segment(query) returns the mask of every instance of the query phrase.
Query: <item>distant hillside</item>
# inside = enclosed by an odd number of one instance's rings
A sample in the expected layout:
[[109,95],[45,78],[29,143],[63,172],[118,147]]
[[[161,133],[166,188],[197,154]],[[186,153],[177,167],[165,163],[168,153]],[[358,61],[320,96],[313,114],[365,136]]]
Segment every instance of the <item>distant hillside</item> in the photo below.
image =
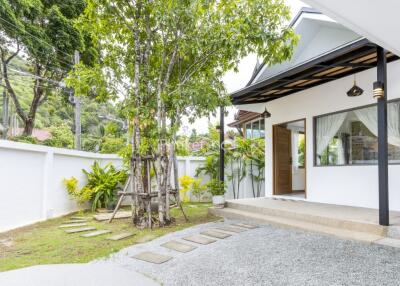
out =
[[[54,89],[52,95],[48,98],[46,102],[41,105],[36,116],[35,128],[40,129],[47,129],[52,126],[57,126],[62,123],[67,123],[73,131],[74,110],[73,107],[68,101],[69,94],[58,89]],[[101,138],[104,132],[104,127],[108,123],[103,121],[98,117],[101,115],[108,115],[117,118],[118,116],[116,108],[111,103],[99,103],[84,97],[82,101],[82,132],[84,137],[91,138]],[[33,96],[33,78],[21,75],[12,70],[17,70],[29,72],[29,67],[21,57],[16,57],[9,66],[11,83],[20,100],[20,103],[24,111],[28,112]],[[15,113],[15,109],[10,98],[10,113]],[[0,97],[0,110],[3,111],[3,106],[2,97]],[[0,94],[2,94],[4,89],[3,86],[0,86]],[[24,126],[20,122],[20,127]],[[0,114],[1,121],[1,113]]]

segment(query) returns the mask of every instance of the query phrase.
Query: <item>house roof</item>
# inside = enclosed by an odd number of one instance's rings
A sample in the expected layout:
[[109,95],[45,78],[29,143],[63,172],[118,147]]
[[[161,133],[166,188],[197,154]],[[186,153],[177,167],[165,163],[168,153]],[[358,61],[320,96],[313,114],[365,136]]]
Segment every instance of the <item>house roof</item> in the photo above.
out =
[[235,116],[235,121],[232,121],[234,122],[228,124],[229,127],[240,127],[242,124],[252,120],[260,117],[261,115],[261,113],[254,112],[242,110],[239,110],[237,114]]
[[278,64],[271,66],[263,64],[249,82],[248,86],[266,79],[299,64],[351,42],[361,38],[361,36],[348,29],[314,9],[308,8],[303,8],[294,18],[290,25],[294,30],[296,34],[300,36],[300,41],[293,51],[293,55],[290,59]]
[[333,19],[334,19],[350,29],[367,38],[386,49],[391,51],[400,57],[400,37],[397,36],[400,29],[400,21],[398,15],[400,8],[400,1],[396,0],[367,0],[369,1],[361,0],[302,0],[306,3],[318,9]]
[[[366,39],[362,39],[341,47],[293,67],[278,74],[262,81],[251,85],[232,94],[231,95],[232,100],[235,105],[267,102],[273,100],[334,80],[371,68],[376,66],[376,50],[377,46]],[[387,57],[389,62],[399,58],[393,54],[388,52]]]
[[[302,9],[291,24],[301,38],[299,45],[295,48],[294,55],[291,60],[270,67],[264,66],[260,67],[246,87],[231,94],[232,102],[237,105],[266,102],[346,76],[376,66],[376,45],[368,40],[351,31],[327,17],[314,10]],[[398,59],[394,54],[388,53],[388,61]]]

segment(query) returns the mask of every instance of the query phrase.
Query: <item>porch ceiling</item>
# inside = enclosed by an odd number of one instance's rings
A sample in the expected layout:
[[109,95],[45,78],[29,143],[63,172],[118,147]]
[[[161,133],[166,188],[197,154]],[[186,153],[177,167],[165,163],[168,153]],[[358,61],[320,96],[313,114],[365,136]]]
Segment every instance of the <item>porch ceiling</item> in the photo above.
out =
[[[324,54],[267,79],[247,87],[231,94],[232,101],[234,105],[260,103],[270,101],[322,84],[365,70],[375,67],[377,62],[376,53],[377,46],[366,39],[361,39]],[[388,62],[398,59],[397,56],[391,53],[387,53]]]

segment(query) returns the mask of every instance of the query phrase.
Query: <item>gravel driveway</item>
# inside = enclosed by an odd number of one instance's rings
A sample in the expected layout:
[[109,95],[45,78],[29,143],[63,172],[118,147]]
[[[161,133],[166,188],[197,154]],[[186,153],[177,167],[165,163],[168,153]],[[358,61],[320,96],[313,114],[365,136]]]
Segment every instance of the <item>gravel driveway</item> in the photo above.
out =
[[[161,243],[174,239],[178,239],[188,234],[195,234],[202,230],[231,223],[233,221],[226,221],[201,225],[165,236],[145,244],[127,248],[106,259],[93,262],[121,266],[126,269],[133,270],[166,285],[272,285],[400,285],[400,249],[376,245],[370,245],[358,242],[340,239],[328,236],[269,226],[260,226],[259,228],[236,234],[226,239],[222,239],[209,245],[201,246],[189,253],[180,253],[160,247]],[[131,256],[142,251],[152,251],[173,256],[173,259],[163,264],[156,265],[132,259]]]

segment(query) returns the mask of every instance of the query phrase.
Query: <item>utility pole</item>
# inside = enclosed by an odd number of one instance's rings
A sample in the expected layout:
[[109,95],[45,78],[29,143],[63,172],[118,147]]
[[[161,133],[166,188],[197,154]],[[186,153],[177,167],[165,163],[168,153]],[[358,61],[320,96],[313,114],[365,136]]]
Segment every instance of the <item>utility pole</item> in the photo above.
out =
[[9,128],[8,127],[8,116],[9,118],[8,111],[9,104],[8,95],[7,93],[4,89],[3,94],[3,109],[2,118],[2,122],[4,129],[2,136],[2,139],[6,140]]
[[[81,150],[81,100],[79,96],[74,96],[73,100],[74,102],[75,121],[75,149],[80,150]],[[75,51],[74,58],[74,64],[78,64],[80,61],[80,55],[78,51]]]

